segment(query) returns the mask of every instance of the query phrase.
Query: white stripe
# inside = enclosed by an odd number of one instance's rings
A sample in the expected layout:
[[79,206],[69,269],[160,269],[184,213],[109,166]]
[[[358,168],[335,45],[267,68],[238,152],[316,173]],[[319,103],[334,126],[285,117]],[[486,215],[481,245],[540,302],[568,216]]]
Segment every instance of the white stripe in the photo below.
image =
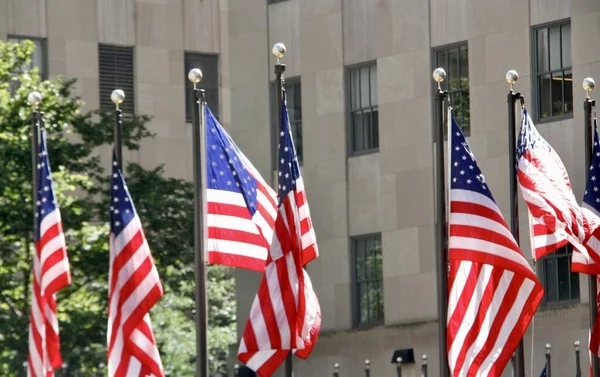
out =
[[275,319],[277,324],[281,341],[281,349],[291,349],[291,336],[290,325],[287,318],[281,290],[281,284],[279,280],[277,265],[276,263],[269,263],[265,269],[265,276],[269,292],[270,304],[275,315]]
[[291,251],[286,254],[286,262],[288,274],[288,280],[293,293],[296,306],[298,305],[299,299],[298,294],[299,296],[299,282],[298,275],[296,269],[296,264],[294,259],[294,255]]
[[478,228],[491,231],[511,241],[515,248],[518,248],[513,236],[503,223],[500,223],[488,217],[464,213],[454,212],[450,214],[450,225],[457,225]]
[[267,259],[268,251],[265,247],[263,247],[243,242],[215,239],[214,238],[209,238],[207,244],[208,244],[207,248],[208,252],[215,252],[243,256],[265,261]]
[[[482,295],[475,292],[474,293],[465,312],[464,317],[456,334],[453,342],[448,353],[452,370],[456,373],[454,370],[459,353],[460,353],[466,337],[471,328],[472,322],[476,317],[480,307]],[[489,265],[482,265],[482,267],[476,283],[476,287],[486,287],[489,281],[493,267]],[[452,301],[458,301],[462,293],[463,284],[455,294]],[[471,365],[466,360],[464,365]],[[466,376],[461,371],[460,376]],[[475,268],[471,263],[470,268]],[[463,272],[468,275],[469,271]],[[462,266],[465,262],[461,262]]]
[[261,351],[257,352],[250,358],[246,364],[249,368],[255,371],[259,369],[266,362],[276,353],[276,350],[264,350],[266,351]]
[[137,285],[135,289],[132,293],[126,300],[123,304],[121,308],[122,316],[122,324],[129,318],[132,313],[140,304],[146,297],[149,293],[157,284],[159,280],[156,268],[153,267],[150,272],[146,275],[144,279],[141,283]]
[[141,228],[140,218],[136,215],[131,220],[122,230],[119,234],[114,237],[114,252],[115,258],[120,254],[127,245],[136,235]]
[[60,212],[58,208],[55,208],[55,209],[45,215],[42,219],[40,223],[40,235],[42,235],[46,233],[48,229],[55,225],[56,223],[60,223],[61,219]]
[[257,190],[257,202],[261,204],[270,216],[272,220],[275,220],[277,215],[277,209],[276,204],[274,206],[273,203],[278,203],[276,198],[274,198],[273,202],[269,201],[269,200],[261,191]]
[[[511,308],[506,318],[503,323],[498,337],[493,349],[497,350],[497,353],[491,352],[482,364],[482,365],[477,376],[487,376],[493,364],[496,360],[507,341],[509,336],[517,324],[527,300],[535,285],[533,281],[525,279],[519,288],[519,292],[515,300],[512,304]],[[503,298],[504,297],[495,297],[492,306],[499,307]]]
[[207,189],[207,202],[213,202],[219,204],[226,204],[233,205],[246,208],[247,206],[244,197],[241,193],[224,190]]
[[[29,365],[35,372],[37,376],[44,377],[46,376],[42,373],[43,368],[43,363],[41,357],[38,352],[33,335],[33,329],[30,323],[29,330],[29,355],[31,359],[31,363]],[[44,338],[43,335],[41,338],[43,343]],[[29,367],[28,372],[29,374]]]
[[131,356],[129,360],[129,364],[127,370],[126,376],[130,376],[132,377],[136,376],[140,376],[141,369],[142,365],[138,359],[133,356]]
[[258,235],[260,234],[254,221],[234,216],[223,215],[207,214],[207,221],[208,227],[213,227],[218,228],[229,229],[238,231],[242,231]]
[[45,313],[46,324],[50,326],[57,335],[59,332],[58,322],[57,313],[53,312],[49,305],[46,305],[44,309]]
[[530,270],[531,268],[522,255],[509,248],[503,246],[499,244],[480,239],[469,237],[450,236],[449,241],[449,249],[458,248],[475,251],[482,254],[492,255],[496,257],[511,261],[525,267]]
[[457,201],[460,202],[464,202],[476,204],[483,206],[497,213],[500,217],[504,218],[496,203],[488,197],[484,195],[474,191],[459,189],[452,189],[450,193],[450,198],[451,202]]
[[253,217],[253,220],[260,229],[263,237],[269,246],[272,242],[274,231],[273,226],[269,225],[266,220],[259,211],[256,211]]
[[262,311],[260,304],[259,296],[256,295],[252,304],[249,317],[249,321],[259,349],[268,349],[272,347],[271,345],[266,323]]
[[64,235],[61,233],[46,243],[42,249],[40,253],[41,265],[43,266],[47,259],[57,251],[61,249],[65,249],[66,247]]
[[[483,319],[480,325],[481,331],[479,331],[475,340],[466,352],[463,366],[460,375],[465,377],[474,360],[485,345],[490,335],[489,330],[492,326],[500,306],[504,301],[504,297],[512,280],[514,273],[508,270],[504,270],[501,277],[496,285],[492,301],[484,315]],[[477,286],[475,295],[479,296],[478,299],[481,299],[485,291],[487,284]],[[495,360],[499,355],[500,349],[492,349],[490,353]],[[484,268],[489,268],[490,273],[495,269],[490,266],[484,265]],[[479,312],[482,310],[480,301],[476,310]],[[486,366],[482,364],[478,370],[478,374]],[[470,321],[474,321],[476,317],[469,317]]]
[[54,282],[57,278],[69,270],[68,267],[68,261],[65,257],[59,262],[57,263],[45,272],[42,278],[41,286],[42,294],[45,295],[46,293],[45,291],[50,284]]
[[[156,346],[151,339],[147,338],[140,330],[136,328],[131,334],[130,339],[135,345],[151,359],[153,360],[162,368],[161,360]],[[148,314],[144,315],[144,321],[146,321],[146,317],[150,318]],[[150,329],[151,327],[150,323],[149,325]]]

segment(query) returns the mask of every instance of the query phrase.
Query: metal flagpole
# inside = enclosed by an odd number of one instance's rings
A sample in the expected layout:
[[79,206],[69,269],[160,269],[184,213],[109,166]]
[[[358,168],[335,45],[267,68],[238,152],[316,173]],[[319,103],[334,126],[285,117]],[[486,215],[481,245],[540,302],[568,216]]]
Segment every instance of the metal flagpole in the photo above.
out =
[[[276,43],[272,49],[272,53],[276,58],[276,63],[274,66],[274,72],[276,77],[275,81],[276,103],[275,107],[277,115],[277,123],[278,127],[274,127],[273,137],[275,142],[279,140],[279,132],[282,122],[282,114],[281,114],[283,94],[284,78],[283,74],[285,71],[286,66],[279,61],[286,54],[286,46],[282,43]],[[293,377],[293,371],[292,354],[291,349],[285,360],[285,368],[284,377]],[[274,183],[273,187],[277,188],[278,182],[278,175],[276,174],[274,179]]]
[[447,239],[446,205],[444,155],[444,141],[443,136],[444,124],[444,101],[448,92],[441,89],[441,83],[446,77],[446,72],[441,68],[436,68],[433,72],[433,78],[437,83],[437,91],[434,97],[435,116],[434,121],[435,149],[436,153],[435,162],[436,202],[437,200],[436,215],[436,249],[438,309],[439,345],[440,371],[440,377],[448,377],[447,340],[447,325],[448,285],[447,278],[448,274]]
[[118,166],[121,170],[121,173],[124,174],[124,171],[122,157],[122,110],[118,107],[125,100],[125,93],[120,89],[115,89],[111,94],[111,99],[114,104],[115,102],[115,113],[114,136],[114,150]]
[[551,356],[550,352],[551,348],[551,344],[549,343],[547,343],[545,347],[546,349],[545,357],[546,361],[546,377],[551,377]]
[[196,377],[208,377],[207,332],[206,276],[204,258],[204,222],[203,199],[203,159],[205,123],[205,116],[204,91],[199,89],[197,85],[202,79],[201,69],[195,68],[189,71],[188,78],[193,84],[194,105],[193,110],[193,160],[194,192],[194,242],[195,264],[195,279],[196,287],[195,291],[196,309],[196,344],[197,350]]
[[33,221],[34,225],[33,230],[37,227],[36,215],[37,213],[37,204],[38,190],[37,185],[38,175],[37,168],[39,160],[39,131],[42,114],[38,110],[38,106],[42,99],[42,96],[39,92],[35,91],[29,94],[27,100],[28,104],[33,107],[32,118],[32,130],[31,134],[32,148],[32,192],[33,214]]
[[580,351],[579,348],[580,344],[579,340],[578,340],[574,342],[575,351],[576,371],[575,377],[581,377],[580,355]]
[[[517,175],[516,166],[517,162],[516,155],[516,127],[515,104],[518,99],[523,105],[523,96],[519,93],[513,91],[513,86],[517,81],[519,77],[517,71],[509,70],[505,77],[510,86],[510,90],[507,96],[508,109],[508,136],[509,148],[508,152],[509,156],[509,196],[510,218],[510,230],[517,243],[520,244],[517,182]],[[523,340],[521,339],[514,355],[515,377],[525,377],[525,368]]]
[[[588,77],[583,80],[582,87],[586,92],[586,98],[584,101],[584,119],[585,169],[585,177],[587,182],[587,177],[592,158],[592,153],[593,134],[592,130],[593,124],[593,110],[595,107],[595,100],[589,98],[590,92],[595,88],[595,83],[593,79]],[[589,306],[590,328],[593,331],[597,318],[597,275],[589,275]],[[591,355],[592,371],[592,377],[600,377],[600,372],[599,361],[597,355]]]

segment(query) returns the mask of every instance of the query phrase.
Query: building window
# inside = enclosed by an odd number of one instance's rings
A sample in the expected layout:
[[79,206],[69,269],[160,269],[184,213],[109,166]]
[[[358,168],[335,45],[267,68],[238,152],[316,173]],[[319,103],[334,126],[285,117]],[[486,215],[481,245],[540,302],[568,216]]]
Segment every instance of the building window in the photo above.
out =
[[[462,132],[466,135],[470,135],[470,108],[469,83],[468,42],[460,43],[434,49],[434,66],[443,68],[447,74],[446,80],[442,84],[442,88],[447,89],[451,105],[453,109],[453,116],[460,127]],[[445,137],[448,130],[444,129]]]
[[218,55],[185,52],[184,58],[185,62],[186,118],[186,122],[191,122],[193,117],[193,108],[194,100],[192,92],[193,84],[187,78],[188,72],[194,68],[199,68],[203,74],[202,80],[199,84],[199,88],[205,90],[206,99],[207,103],[215,117],[219,120],[219,82]]
[[573,77],[571,67],[571,28],[570,21],[534,28],[533,37],[535,82],[534,80],[537,116],[541,119],[570,114],[573,112],[573,87],[572,83]]
[[[286,92],[288,114],[293,140],[299,163],[302,164],[303,158],[302,120],[301,82],[300,77],[294,77],[290,78],[285,78],[284,84]],[[280,129],[279,116],[276,112],[277,107],[276,100],[276,87],[274,82],[272,83],[271,98],[272,120],[273,134],[278,133]],[[278,138],[274,138],[272,154],[274,157],[274,162],[278,157],[278,153],[277,149],[278,143]]]
[[377,71],[376,62],[348,68],[349,108],[350,148],[352,155],[377,151],[379,147],[378,113],[377,78]]
[[352,273],[354,298],[354,320],[356,326],[373,325],[383,323],[384,319],[383,284],[381,234],[375,235],[362,236],[352,238],[352,249],[353,269]]
[[572,248],[570,244],[559,249],[554,253],[547,255],[541,260],[542,268],[542,277],[543,285],[545,290],[544,301],[545,305],[551,305],[561,303],[566,303],[579,302],[580,293],[579,290],[579,274],[571,272],[571,264]]
[[272,4],[282,2],[287,0],[267,0],[267,4]]
[[16,73],[19,74],[28,71],[32,70],[34,67],[37,68],[41,78],[43,80],[47,79],[47,51],[46,40],[41,38],[26,37],[16,36],[12,36],[8,38],[8,42],[13,43],[21,43],[26,40],[30,40],[35,46],[34,50],[31,57],[31,63],[23,65]]
[[99,71],[100,109],[107,111],[113,111],[115,106],[110,97],[113,90],[120,89],[124,91],[125,95],[125,99],[120,107],[125,114],[134,114],[135,110],[134,60],[134,51],[133,47],[106,45],[100,44],[98,47]]

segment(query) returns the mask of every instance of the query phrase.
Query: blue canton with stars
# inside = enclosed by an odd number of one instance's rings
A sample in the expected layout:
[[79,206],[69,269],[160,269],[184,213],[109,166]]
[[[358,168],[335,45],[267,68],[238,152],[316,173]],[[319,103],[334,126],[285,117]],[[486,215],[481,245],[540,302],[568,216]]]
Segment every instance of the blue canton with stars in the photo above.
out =
[[459,189],[473,191],[486,196],[494,202],[492,194],[488,187],[484,176],[481,172],[478,166],[474,156],[459,127],[455,120],[452,119],[452,135],[451,144],[452,148],[451,157],[451,189]]
[[207,178],[207,189],[224,190],[236,193],[241,193],[252,217],[256,211],[257,205],[257,181],[245,165],[247,159],[216,119],[210,110],[207,105],[205,114],[206,120]]
[[42,130],[38,153],[39,161],[37,167],[37,176],[38,194],[36,206],[36,218],[35,241],[37,241],[41,238],[40,231],[40,226],[42,221],[46,215],[54,211],[58,206],[53,189],[53,185],[49,159],[46,146],[46,140],[45,131]]
[[112,169],[111,190],[110,215],[110,225],[111,233],[118,235],[132,220],[135,216],[135,209],[126,184],[114,154],[113,155]]
[[534,128],[530,118],[526,109],[523,109],[522,120],[519,136],[517,143],[517,148],[516,152],[517,156],[517,160],[521,158],[527,151],[538,147],[542,148],[551,149],[551,148],[547,141],[543,138],[541,136],[538,131]]
[[592,207],[595,211],[600,212],[600,148],[597,127],[597,121],[594,119],[594,140],[591,165],[589,168],[586,189],[584,193],[584,203]]
[[300,169],[291,133],[288,114],[285,89],[283,89],[282,105],[281,112],[281,121],[280,138],[278,146],[278,186],[280,203],[288,193],[296,188],[296,182],[300,175]]

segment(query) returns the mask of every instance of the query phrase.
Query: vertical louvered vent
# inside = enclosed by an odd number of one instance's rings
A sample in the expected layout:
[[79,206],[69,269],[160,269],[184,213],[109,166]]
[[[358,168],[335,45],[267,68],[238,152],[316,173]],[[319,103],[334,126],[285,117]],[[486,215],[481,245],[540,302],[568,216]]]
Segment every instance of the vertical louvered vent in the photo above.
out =
[[109,97],[114,89],[122,89],[125,93],[125,100],[120,106],[125,114],[133,114],[135,110],[134,71],[134,52],[133,47],[129,47],[106,45],[100,44],[98,53],[99,59],[99,74],[100,106],[102,110],[113,111],[115,106]]

